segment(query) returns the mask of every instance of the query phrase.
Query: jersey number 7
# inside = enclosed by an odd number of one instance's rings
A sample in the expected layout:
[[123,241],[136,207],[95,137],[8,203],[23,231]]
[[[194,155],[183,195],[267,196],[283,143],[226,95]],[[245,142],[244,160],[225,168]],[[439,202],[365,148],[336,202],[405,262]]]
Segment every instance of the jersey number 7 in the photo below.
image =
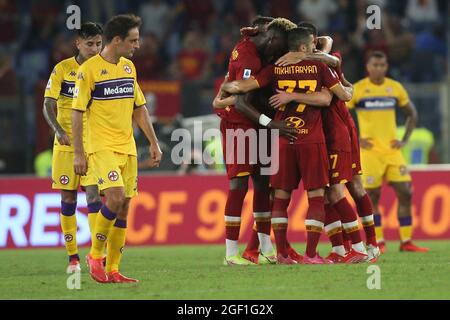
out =
[[[306,93],[308,94],[312,93],[316,90],[317,84],[317,80],[299,80],[298,82],[295,80],[279,80],[278,82],[278,86],[280,90],[284,90],[289,93],[293,93],[296,88],[301,89],[307,90]],[[304,104],[298,104],[296,111],[300,113],[302,113],[306,107],[306,105]],[[280,111],[284,111],[286,107],[286,105],[284,105],[279,108]]]

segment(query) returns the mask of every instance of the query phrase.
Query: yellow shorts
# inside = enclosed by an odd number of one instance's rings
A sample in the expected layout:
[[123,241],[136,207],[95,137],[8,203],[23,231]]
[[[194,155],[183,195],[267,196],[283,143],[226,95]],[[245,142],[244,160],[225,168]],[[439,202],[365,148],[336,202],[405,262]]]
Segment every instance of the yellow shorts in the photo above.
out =
[[406,163],[400,150],[397,150],[389,154],[387,153],[381,153],[376,151],[361,149],[361,161],[363,172],[362,176],[363,180],[363,184],[365,188],[380,188],[384,179],[389,182],[408,182],[412,180],[407,167]]
[[52,160],[52,188],[60,190],[77,190],[79,185],[83,186],[83,187],[97,184],[97,180],[94,175],[92,170],[88,169],[86,176],[80,176],[75,174],[74,167],[74,153],[69,151],[54,150]]
[[89,154],[88,159],[88,166],[93,169],[98,180],[97,183],[100,191],[113,187],[124,187],[126,197],[130,198],[137,195],[137,157],[132,155],[118,153],[113,151],[105,150]]

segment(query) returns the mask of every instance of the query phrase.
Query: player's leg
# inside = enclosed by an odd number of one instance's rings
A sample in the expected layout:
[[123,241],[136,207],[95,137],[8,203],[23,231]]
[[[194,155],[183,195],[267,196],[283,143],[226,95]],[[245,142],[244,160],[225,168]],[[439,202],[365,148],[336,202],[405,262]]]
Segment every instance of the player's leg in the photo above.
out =
[[348,235],[351,240],[352,244],[351,250],[346,255],[343,262],[352,263],[359,263],[367,260],[367,254],[366,249],[361,239],[357,214],[355,212],[345,196],[345,189],[344,184],[340,183],[341,184],[335,184],[330,187],[328,198],[333,207],[339,214],[342,224],[344,232]]
[[99,212],[103,204],[101,198],[99,194],[98,186],[96,184],[94,185],[87,185],[85,188],[87,205],[88,207],[88,222],[91,234],[91,241],[93,240],[94,234],[94,228],[98,212]]
[[329,259],[324,259],[318,254],[317,249],[321,234],[323,230],[325,221],[325,211],[324,202],[325,188],[319,188],[317,189],[313,189],[307,190],[308,199],[309,205],[306,216],[305,225],[307,234],[306,249],[303,261],[306,264],[323,264],[332,263]]
[[64,235],[65,244],[68,256],[69,256],[69,264],[66,270],[69,273],[81,271],[79,260],[78,250],[76,238],[77,226],[77,220],[75,215],[77,203],[77,190],[79,182],[79,176],[75,175],[73,164],[73,153],[57,150],[53,150],[52,167],[52,189],[61,190],[61,202],[60,221],[61,229]]
[[329,197],[329,189],[326,190],[325,205],[325,215],[326,213],[325,222],[325,231],[327,234],[332,245],[332,249],[331,253],[326,258],[336,263],[342,263],[346,253],[343,243],[343,236],[341,218],[339,214],[334,207],[330,204]]
[[108,276],[108,280],[113,283],[131,283],[140,282],[136,279],[130,278],[123,275],[119,272],[121,260],[125,245],[127,224],[127,220],[129,205],[131,198],[127,197],[124,203],[122,208],[119,212],[116,220],[110,232],[108,239],[107,253],[106,266],[106,272]]
[[252,177],[254,189],[253,206],[253,212],[258,234],[258,239],[260,244],[261,250],[262,262],[276,263],[276,255],[270,238],[271,224],[271,206],[270,195],[271,191],[269,185],[270,177],[266,175],[254,174]]
[[317,247],[325,222],[325,187],[329,182],[329,165],[328,154],[325,143],[319,144],[312,144],[298,145],[297,154],[300,174],[301,173],[304,187],[307,192],[308,200],[309,204],[306,216],[305,225],[307,233],[307,240],[306,251],[304,256],[303,263],[308,264],[321,264],[332,263],[330,260],[321,258],[317,251]]
[[382,221],[382,217],[379,210],[379,202],[381,195],[381,187],[377,187],[379,188],[366,188],[367,193],[370,199],[373,206],[373,211],[375,231],[376,234],[377,244],[380,249],[381,253],[384,253],[386,249],[385,246],[385,242]]
[[374,213],[374,207],[369,196],[366,191],[364,187],[362,182],[361,175],[354,175],[351,181],[346,184],[348,190],[355,202],[358,214],[361,219],[365,233],[366,237],[366,244],[368,245],[377,246],[377,240],[375,232]]
[[277,251],[277,262],[280,264],[295,264],[298,262],[289,257],[289,253],[287,243],[288,214],[287,210],[291,199],[291,191],[284,190],[280,189],[275,189],[274,196],[274,200],[272,210],[272,215],[271,222],[274,233]]
[[400,251],[419,252],[427,252],[430,250],[428,248],[424,248],[417,246],[412,243],[412,186],[411,182],[391,182],[390,184],[395,191],[398,201],[398,210],[397,212],[400,229],[400,236],[401,242]]
[[124,167],[127,161],[127,155],[122,155],[109,151],[101,151],[93,154],[88,157],[88,164],[94,171],[98,177],[99,187],[105,196],[105,202],[96,217],[90,253],[88,254],[87,259],[90,270],[91,277],[96,281],[101,283],[108,282],[108,278],[103,265],[103,255],[108,237],[116,219],[117,215],[123,208],[126,197],[123,176],[121,168]]
[[69,257],[69,264],[66,271],[67,273],[80,272],[81,270],[76,237],[77,231],[76,207],[77,203],[77,190],[61,190],[61,209],[60,218],[61,228],[64,235],[65,244],[67,253]]
[[[362,179],[361,153],[359,144],[357,131],[354,126],[350,129],[352,149],[352,178],[346,185],[356,205],[358,215],[361,219],[366,237],[366,244],[370,255],[371,250],[376,254],[378,253],[377,242],[375,230],[374,215],[374,208],[364,187]],[[363,159],[368,162],[366,166],[374,166],[379,167],[380,163],[372,163],[370,153],[369,156]],[[375,171],[370,174],[381,174]],[[369,151],[365,150],[364,152],[365,156]]]
[[401,251],[422,252],[427,252],[428,248],[421,248],[415,245],[411,242],[412,234],[412,179],[407,168],[406,163],[400,151],[399,150],[388,157],[388,166],[386,174],[386,179],[393,188],[396,194],[398,201],[398,219],[400,227]]
[[[363,167],[362,178],[362,183],[364,188],[367,192],[369,198],[372,204],[373,212],[373,217],[375,229],[375,237],[379,248],[382,254],[386,250],[382,224],[382,217],[379,211],[379,201],[381,193],[381,189],[384,177],[386,177],[388,168],[389,160],[385,154],[369,150],[361,149],[361,162]],[[369,202],[367,198],[359,198],[364,201],[359,203],[359,211],[369,211]],[[375,242],[372,236],[372,239],[368,236],[367,241]],[[361,196],[362,190],[359,190]],[[370,217],[367,222],[369,224]]]
[[[107,241],[110,248],[111,244],[108,240],[116,220],[117,215],[123,208],[125,201],[125,192],[123,187],[111,187],[103,190],[106,201],[99,212],[95,221],[94,232],[95,237],[91,238],[93,239],[90,252],[88,255],[87,260],[90,270],[91,277],[96,281],[102,283],[109,282],[103,263],[103,253],[104,253]],[[107,263],[111,258],[107,256]]]
[[270,179],[270,183],[274,191],[272,210],[272,218],[271,222],[274,233],[277,250],[277,259],[279,264],[294,264],[301,260],[301,255],[295,258],[291,252],[295,252],[288,244],[287,240],[288,214],[287,210],[291,199],[291,191],[297,189],[301,179],[298,162],[297,151],[298,146],[284,143],[280,143],[278,156],[280,165],[278,170]]
[[225,208],[225,217],[226,239],[226,256],[223,264],[232,265],[247,265],[253,263],[242,258],[238,252],[238,244],[241,222],[241,216],[244,200],[248,190],[248,182],[249,174],[242,176],[237,176],[229,180],[229,188],[227,200]]
[[[361,175],[354,175],[351,182],[347,183],[346,186],[350,193],[356,204],[358,215],[361,219],[362,224],[365,232],[366,238],[366,242],[368,258],[368,262],[376,262],[380,254],[380,250],[378,245],[375,228],[374,213],[372,202],[367,192],[364,187],[362,182]],[[381,223],[381,219],[378,220],[380,231],[378,232],[382,233]],[[378,215],[379,219],[382,216]]]
[[[329,203],[325,207],[327,215],[325,230],[332,234],[331,238],[333,244],[332,255],[339,260],[338,255],[344,256],[346,252],[344,245],[343,233],[347,236],[351,244],[348,250],[350,254],[345,256],[353,262],[361,262],[354,258],[357,256],[364,257],[366,251],[364,245],[361,240],[357,215],[353,209],[345,196],[345,188],[344,184],[352,179],[353,174],[352,167],[352,156],[351,152],[346,152],[339,150],[328,150],[329,155],[330,173],[330,186],[327,190],[327,199]],[[342,223],[344,232],[338,232],[343,229],[338,227],[340,223]]]
[[125,246],[127,223],[128,214],[131,198],[137,195],[137,157],[130,155],[123,155],[126,160],[122,168],[122,173],[124,185],[125,197],[121,207],[117,213],[117,217],[108,235],[107,246],[106,271],[109,281],[115,283],[131,283],[138,282],[138,279],[128,278],[120,273],[120,264],[123,252]]

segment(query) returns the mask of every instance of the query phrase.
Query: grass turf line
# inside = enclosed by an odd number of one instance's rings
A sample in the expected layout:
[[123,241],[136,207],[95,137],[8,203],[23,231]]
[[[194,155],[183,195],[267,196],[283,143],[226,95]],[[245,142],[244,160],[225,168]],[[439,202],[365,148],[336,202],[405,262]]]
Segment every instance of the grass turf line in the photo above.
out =
[[[398,242],[388,242],[388,252],[381,256],[377,264],[381,271],[381,290],[368,290],[366,284],[368,277],[367,270],[368,264],[315,266],[300,265],[288,266],[282,265],[231,267],[222,265],[225,246],[217,245],[189,246],[175,246],[126,248],[121,267],[122,274],[140,279],[140,284],[96,284],[89,276],[84,260],[87,249],[81,249],[82,265],[81,290],[67,290],[66,283],[68,277],[65,273],[67,261],[64,249],[8,250],[0,251],[0,299],[211,299],[225,300],[230,299],[450,299],[450,241],[417,241],[418,244],[431,248],[430,253],[400,253]],[[324,256],[328,253],[329,244],[320,244],[320,252]],[[293,244],[299,252],[304,253],[304,244]]]

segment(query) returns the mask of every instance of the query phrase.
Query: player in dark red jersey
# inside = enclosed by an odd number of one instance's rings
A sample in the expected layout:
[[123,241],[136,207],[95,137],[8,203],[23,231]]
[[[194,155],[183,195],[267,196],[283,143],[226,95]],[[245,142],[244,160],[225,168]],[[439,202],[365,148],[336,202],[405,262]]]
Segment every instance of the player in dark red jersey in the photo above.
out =
[[[252,177],[254,188],[253,210],[258,230],[262,237],[260,238],[262,253],[269,262],[276,263],[276,257],[270,239],[270,194],[268,178],[260,174],[260,165],[257,159],[252,159],[251,151],[257,149],[257,124],[238,111],[233,104],[221,109],[221,92],[213,103],[217,114],[221,117],[221,129],[223,140],[223,149],[226,162],[227,175],[230,181],[229,192],[225,212],[226,238],[226,257],[224,263],[230,265],[243,265],[253,263],[243,258],[238,254],[238,242],[240,227],[242,205],[248,189],[248,176]],[[230,58],[229,67],[227,78],[231,81],[235,80],[253,78],[262,69],[263,63],[260,58],[265,50],[268,40],[266,33],[262,30],[252,37],[244,37],[235,47]],[[295,131],[286,122],[278,121],[271,121],[263,124],[269,128],[279,129],[281,133],[288,136],[295,137]],[[240,149],[239,138],[243,143]],[[239,158],[242,154],[245,157]],[[246,137],[250,137],[247,141]]]
[[[366,236],[368,260],[374,262],[380,254],[376,242],[371,202],[362,186],[358,136],[356,127],[352,118],[344,103],[334,97],[332,107],[324,114],[324,130],[327,137],[327,146],[329,150],[330,162],[331,167],[336,167],[331,172],[331,181],[332,187],[329,193],[329,201],[331,205],[327,209],[327,216],[328,222],[326,227],[333,245],[333,252],[329,257],[337,261],[341,260],[357,262],[364,258],[365,253],[358,230],[357,217],[344,195],[343,183],[345,183],[357,205],[358,213],[362,220]],[[330,55],[322,50],[311,54],[291,53],[279,59],[276,64],[285,65],[307,59],[312,59],[324,62],[335,70],[343,84],[348,87],[352,86],[345,78],[341,70],[342,59],[339,53],[335,52]],[[348,250],[352,246],[350,253],[344,260],[340,258],[343,252],[341,235],[339,231],[340,220],[342,220],[344,229],[344,237],[347,236],[351,245],[347,245]],[[318,43],[316,27],[308,22],[299,24],[311,31]],[[328,40],[325,50],[331,50]],[[284,101],[285,97],[277,97]]]
[[[308,210],[306,223],[307,229],[307,249],[303,263],[327,263],[328,261],[320,257],[315,250],[322,230],[325,216],[324,207],[324,188],[328,182],[328,163],[320,109],[302,104],[291,105],[279,107],[275,119],[288,121],[298,130],[297,141],[283,137],[279,139],[280,165],[279,172],[272,176],[271,183],[275,190],[275,197],[272,212],[272,223],[277,244],[278,261],[282,263],[289,258],[287,254],[286,234],[287,224],[287,208],[289,204],[292,190],[296,189],[301,179],[308,194],[310,205]],[[262,88],[265,84],[272,83],[279,89],[285,89],[289,92],[318,92],[323,86],[328,87],[341,99],[348,101],[351,97],[351,93],[343,87],[338,78],[326,65],[320,62],[304,61],[299,64],[291,66],[266,68],[256,77],[256,81]],[[291,51],[312,52],[315,45],[313,36],[305,29],[297,28],[289,32],[289,46]],[[247,88],[252,86],[252,82],[247,80],[247,84],[236,82],[235,87]]]
[[[273,92],[271,87],[260,89],[257,81],[253,79],[229,82],[221,87],[227,91],[238,93],[233,90],[238,90],[241,92],[253,91],[247,94],[244,98],[249,100],[251,104],[240,103],[236,103],[236,108],[257,124],[260,119],[274,114],[274,110],[269,106],[268,101]],[[268,61],[272,62],[287,51],[287,29],[297,27],[287,19],[279,18],[269,24],[268,28],[268,32],[270,40],[265,53],[264,58]],[[258,260],[258,251],[259,243],[258,234],[253,230],[252,235],[246,249],[243,254],[243,257],[254,262]],[[327,106],[331,100],[331,94],[328,92],[319,92],[307,96],[308,102],[320,104]],[[290,262],[302,263],[303,257],[299,254],[287,243],[289,259]],[[257,34],[254,28],[244,28],[243,30],[250,31],[252,35]],[[234,103],[234,98],[226,98],[227,103]],[[270,233],[270,222],[267,231],[267,237]],[[264,246],[261,242],[261,249],[263,250]],[[235,83],[239,85],[234,87]],[[255,108],[251,105],[258,106]],[[216,103],[218,98],[216,96]]]

